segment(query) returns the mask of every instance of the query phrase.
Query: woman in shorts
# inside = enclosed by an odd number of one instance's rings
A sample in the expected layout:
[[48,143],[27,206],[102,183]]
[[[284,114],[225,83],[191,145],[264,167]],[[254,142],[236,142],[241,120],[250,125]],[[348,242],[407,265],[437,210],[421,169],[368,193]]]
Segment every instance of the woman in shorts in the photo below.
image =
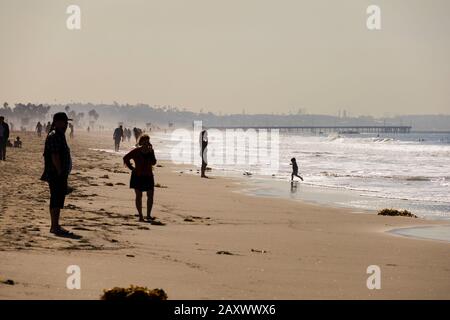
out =
[[[130,188],[135,190],[136,197],[135,202],[139,217],[139,221],[145,221],[142,212],[142,196],[143,192],[147,192],[147,221],[150,222],[154,219],[151,214],[153,204],[154,186],[154,179],[152,167],[156,164],[156,160],[153,148],[150,142],[150,137],[146,134],[144,134],[139,137],[138,146],[123,157],[124,164],[132,171],[130,182]],[[133,159],[134,167],[131,162]]]

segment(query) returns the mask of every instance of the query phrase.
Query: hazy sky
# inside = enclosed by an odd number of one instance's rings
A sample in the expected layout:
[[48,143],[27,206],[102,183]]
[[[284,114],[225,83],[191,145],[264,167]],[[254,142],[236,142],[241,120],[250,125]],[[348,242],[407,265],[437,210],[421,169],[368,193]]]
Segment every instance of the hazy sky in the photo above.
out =
[[[65,103],[71,101],[92,102],[147,103],[151,105],[169,105],[222,113],[277,113],[306,108],[309,113],[337,114],[339,109],[345,109],[353,115],[368,115],[450,113],[450,0],[307,0],[70,0],[0,0],[0,101],[19,102]],[[369,31],[366,27],[366,9],[371,3],[381,6],[382,31]],[[81,30],[71,31],[66,28],[66,7],[75,3],[81,7]]]

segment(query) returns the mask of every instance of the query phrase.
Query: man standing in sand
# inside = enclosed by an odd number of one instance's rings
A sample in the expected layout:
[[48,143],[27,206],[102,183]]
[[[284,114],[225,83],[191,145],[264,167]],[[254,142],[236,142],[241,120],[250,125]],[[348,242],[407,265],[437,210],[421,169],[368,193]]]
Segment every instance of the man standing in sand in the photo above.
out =
[[208,141],[207,132],[206,130],[202,130],[200,134],[200,147],[201,153],[200,155],[202,160],[201,171],[201,177],[204,178],[208,178],[205,173],[206,172],[207,164],[207,149]]
[[6,159],[6,147],[8,140],[10,131],[9,128],[8,124],[4,121],[4,117],[0,115],[0,162],[1,160],[5,161]]
[[123,139],[124,135],[124,133],[122,125],[119,126],[119,127],[115,129],[113,135],[113,139],[115,143],[115,151],[118,152],[120,147],[120,143]]
[[42,124],[39,122],[41,121],[39,121],[36,126],[36,130],[38,137],[41,137],[43,128]]
[[65,112],[54,113],[51,129],[46,139],[44,152],[45,168],[41,180],[48,182],[50,190],[50,205],[51,225],[50,232],[58,236],[71,237],[75,235],[61,227],[59,223],[60,211],[64,206],[65,198],[68,193],[68,177],[72,168],[72,162],[69,148],[66,140],[65,133],[68,127],[69,120]]
[[46,130],[46,134],[48,134],[50,132],[51,128],[51,124],[52,123],[48,122],[45,129]]

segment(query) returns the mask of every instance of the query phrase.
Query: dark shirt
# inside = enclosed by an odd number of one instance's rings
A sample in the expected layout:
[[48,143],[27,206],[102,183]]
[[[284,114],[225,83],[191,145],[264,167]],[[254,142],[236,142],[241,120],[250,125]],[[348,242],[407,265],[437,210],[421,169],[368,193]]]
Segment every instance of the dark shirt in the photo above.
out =
[[293,172],[298,172],[298,166],[296,162],[292,162],[292,166]]
[[8,140],[10,132],[9,127],[9,125],[5,122],[4,122],[1,124],[0,125],[3,126],[3,132],[2,139],[6,142]]
[[[45,167],[41,180],[45,181],[49,181],[55,179],[59,177],[63,178],[67,178],[72,168],[72,162],[69,148],[66,139],[65,134],[61,132],[56,130],[52,130],[48,135],[46,139],[44,151],[44,155]],[[59,154],[61,163],[62,173],[60,177],[58,174],[56,168],[53,163],[52,158],[52,154]]]
[[113,134],[113,136],[114,140],[119,141],[123,138],[123,129],[119,128],[116,128]]
[[[138,147],[129,152],[123,159],[128,168],[133,169],[137,176],[152,176],[153,174],[152,170],[152,166],[156,164],[157,161],[155,157],[154,150],[152,149],[146,154],[141,151],[141,147]],[[131,160],[135,161],[134,162],[135,166],[134,168],[131,164]]]

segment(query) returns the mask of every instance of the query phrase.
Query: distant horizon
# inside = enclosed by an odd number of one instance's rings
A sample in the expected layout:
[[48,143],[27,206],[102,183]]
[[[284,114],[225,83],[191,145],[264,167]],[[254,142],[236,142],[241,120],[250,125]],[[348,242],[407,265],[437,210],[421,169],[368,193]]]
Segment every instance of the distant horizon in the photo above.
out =
[[[0,109],[2,108],[4,103],[7,102],[10,108],[18,104],[27,104],[29,103],[37,105],[41,104],[53,107],[58,107],[67,106],[72,107],[76,105],[110,106],[114,108],[116,102],[118,106],[123,107],[127,105],[131,107],[140,106],[147,106],[156,109],[171,108],[180,112],[189,112],[197,114],[206,114],[211,113],[217,116],[244,115],[282,115],[286,116],[291,115],[306,115],[329,116],[341,118],[347,118],[370,117],[375,119],[390,118],[406,116],[450,116],[450,111],[447,113],[405,113],[401,114],[395,113],[388,113],[384,115],[364,114],[354,114],[347,111],[346,116],[339,116],[338,114],[326,113],[313,113],[307,108],[303,108],[304,112],[300,113],[294,110],[282,112],[262,113],[252,113],[248,112],[242,113],[225,113],[212,111],[208,110],[198,111],[180,106],[165,104],[159,105],[142,102],[135,103],[119,102],[116,101],[95,103],[93,102],[76,102],[64,103],[56,102],[52,103],[40,102],[33,102],[29,101],[25,102],[15,102],[11,103],[7,101],[3,101],[1,104]],[[345,109],[340,110],[344,111]]]

